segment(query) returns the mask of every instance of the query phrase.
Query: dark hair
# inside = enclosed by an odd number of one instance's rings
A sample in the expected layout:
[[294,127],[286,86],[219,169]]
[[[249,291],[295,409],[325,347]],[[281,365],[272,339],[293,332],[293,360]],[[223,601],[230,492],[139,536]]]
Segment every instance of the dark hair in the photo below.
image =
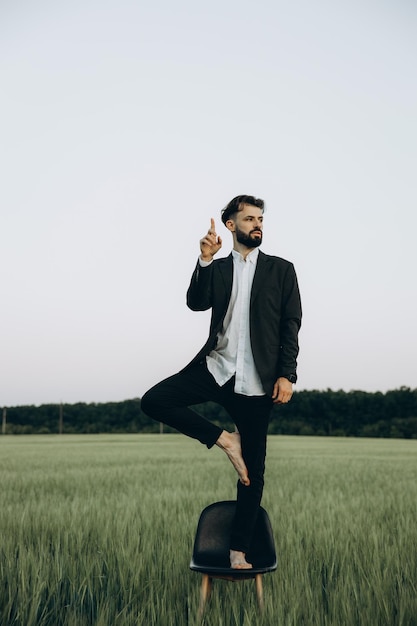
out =
[[247,195],[239,195],[232,199],[222,211],[221,218],[224,225],[225,223],[235,215],[238,211],[242,210],[242,206],[246,204],[257,207],[264,211],[264,202],[262,199],[258,199],[253,196]]

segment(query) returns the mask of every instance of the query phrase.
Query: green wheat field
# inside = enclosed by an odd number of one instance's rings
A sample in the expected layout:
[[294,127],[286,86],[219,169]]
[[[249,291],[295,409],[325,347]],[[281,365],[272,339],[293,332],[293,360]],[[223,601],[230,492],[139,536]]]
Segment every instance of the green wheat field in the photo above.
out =
[[231,582],[216,580],[202,623],[198,618],[200,575],[188,569],[200,510],[212,502],[235,498],[235,473],[224,455],[218,448],[209,451],[196,442],[177,435],[0,436],[1,493],[0,516],[0,622],[1,626],[122,626],[145,625],[178,626],[201,623],[214,626],[252,625],[291,626],[342,626],[417,625],[417,441],[270,436],[269,441],[264,501],[273,527],[278,558],[278,571],[264,576],[265,610],[258,614],[254,581]]

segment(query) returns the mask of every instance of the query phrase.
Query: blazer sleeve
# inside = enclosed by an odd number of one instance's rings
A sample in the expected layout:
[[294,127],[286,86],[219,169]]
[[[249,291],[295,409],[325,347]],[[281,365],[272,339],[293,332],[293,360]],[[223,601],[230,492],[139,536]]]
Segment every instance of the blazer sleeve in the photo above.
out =
[[205,267],[201,266],[198,261],[196,267],[193,273],[189,287],[187,291],[186,301],[189,308],[194,311],[204,311],[210,309],[212,306],[212,288],[213,262],[209,265]]
[[297,278],[295,271],[294,266],[290,264],[285,277],[283,288],[282,311],[280,330],[280,353],[278,367],[278,376],[292,376],[296,380],[297,358],[299,350],[298,335],[301,325],[302,312],[300,295]]

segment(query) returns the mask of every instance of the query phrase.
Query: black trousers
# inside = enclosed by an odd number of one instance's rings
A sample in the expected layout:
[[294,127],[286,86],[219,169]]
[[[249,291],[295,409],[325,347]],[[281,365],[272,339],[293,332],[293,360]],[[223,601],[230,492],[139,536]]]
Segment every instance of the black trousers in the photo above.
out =
[[196,439],[210,448],[215,444],[223,430],[188,407],[208,401],[214,401],[225,408],[236,425],[241,436],[242,453],[247,467],[251,486],[244,486],[238,480],[237,487],[237,504],[230,545],[231,549],[248,552],[263,492],[266,449],[266,439],[269,420],[273,402],[269,396],[246,396],[234,393],[234,378],[220,388],[208,370],[205,361],[164,380],[146,392],[141,401],[142,410],[149,416],[174,428],[186,435]]

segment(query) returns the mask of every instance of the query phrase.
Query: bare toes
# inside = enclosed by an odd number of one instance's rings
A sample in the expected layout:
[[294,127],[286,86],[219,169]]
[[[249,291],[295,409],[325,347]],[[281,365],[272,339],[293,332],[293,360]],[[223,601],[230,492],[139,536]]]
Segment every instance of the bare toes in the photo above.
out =
[[236,569],[252,569],[252,564],[247,562],[245,557],[246,557],[245,553],[238,551],[230,550],[230,556],[231,568]]

